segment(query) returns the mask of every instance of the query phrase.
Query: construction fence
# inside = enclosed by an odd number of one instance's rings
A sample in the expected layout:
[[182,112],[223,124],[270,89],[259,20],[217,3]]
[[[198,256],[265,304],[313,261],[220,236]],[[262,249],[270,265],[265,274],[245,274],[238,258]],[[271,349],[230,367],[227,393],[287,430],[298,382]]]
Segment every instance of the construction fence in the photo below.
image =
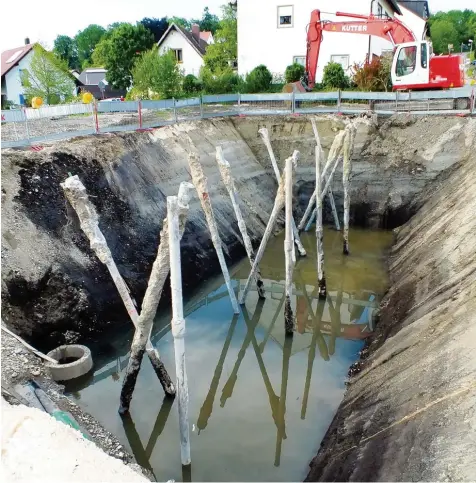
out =
[[35,109],[1,110],[1,148],[18,147],[38,144],[42,142],[69,138],[78,136],[121,131],[145,130],[179,122],[215,117],[265,115],[289,115],[331,113],[349,114],[376,113],[380,115],[391,115],[397,113],[405,113],[429,115],[447,114],[476,115],[476,88],[468,86],[464,88],[444,91],[404,92],[365,92],[345,91],[298,93],[208,95],[185,99],[176,99],[152,101],[103,101],[92,104],[81,103],[42,107]]

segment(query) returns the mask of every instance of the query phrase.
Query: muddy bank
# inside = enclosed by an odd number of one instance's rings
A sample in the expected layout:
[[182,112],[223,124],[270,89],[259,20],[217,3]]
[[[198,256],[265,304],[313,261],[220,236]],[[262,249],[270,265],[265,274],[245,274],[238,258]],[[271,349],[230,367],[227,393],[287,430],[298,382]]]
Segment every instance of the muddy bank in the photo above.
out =
[[[2,331],[1,357],[2,361],[2,395],[11,405],[18,405],[19,401],[7,393],[18,384],[23,384],[33,378],[38,382],[48,395],[57,405],[61,410],[70,412],[78,422],[82,429],[86,430],[93,442],[107,454],[112,457],[120,460],[146,478],[154,481],[153,474],[139,466],[134,459],[116,437],[108,431],[90,415],[84,411],[69,398],[63,395],[63,387],[52,380],[44,366],[42,360],[34,355],[15,339],[8,334]],[[3,393],[5,388],[7,392]]]
[[[198,150],[207,176],[213,205],[229,264],[244,255],[232,207],[215,165],[215,147],[220,145],[232,167],[250,234],[255,244],[260,239],[271,210],[277,185],[257,129],[267,126],[280,163],[296,148],[302,153],[295,192],[297,217],[306,205],[313,187],[314,141],[309,118],[301,116],[214,119],[176,125],[141,133],[126,133],[79,138],[55,144],[39,152],[7,150],[2,153],[2,286],[3,320],[16,332],[46,351],[63,342],[83,341],[119,324],[129,323],[126,312],[106,270],[91,251],[72,210],[66,202],[59,185],[69,174],[77,174],[85,185],[99,213],[100,225],[119,268],[139,308],[159,241],[159,235],[166,208],[165,197],[176,194],[181,181],[190,180],[187,151]],[[406,220],[415,209],[411,202],[427,183],[448,166],[464,158],[470,148],[468,140],[474,133],[474,120],[454,118],[409,119],[405,116],[359,128],[354,156],[351,223],[367,226],[394,226]],[[218,264],[198,201],[194,195],[182,247],[184,292],[190,291],[209,276],[218,272]],[[344,127],[342,118],[327,116],[319,119],[318,125],[325,150],[329,149],[336,132]],[[337,203],[341,208],[342,192],[339,172],[333,186]],[[163,304],[167,302],[169,286],[166,282]]]
[[[476,234],[476,142],[473,136],[473,148],[466,160],[457,168],[443,174],[414,201],[422,207],[409,222],[397,230],[390,260],[391,288],[382,302],[379,322],[374,336],[361,361],[352,368],[361,372],[351,378],[346,395],[311,466],[307,481],[475,481],[476,475],[474,453],[476,410],[476,256],[474,251]],[[444,150],[454,151],[454,144],[448,144]]]

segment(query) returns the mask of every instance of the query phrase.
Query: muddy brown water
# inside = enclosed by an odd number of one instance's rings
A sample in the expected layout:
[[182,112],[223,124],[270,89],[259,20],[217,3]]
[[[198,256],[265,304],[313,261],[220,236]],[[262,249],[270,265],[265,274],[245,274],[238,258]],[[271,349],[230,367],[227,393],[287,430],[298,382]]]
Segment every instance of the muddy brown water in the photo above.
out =
[[[271,239],[260,266],[268,297],[263,303],[259,301],[256,290],[250,292],[240,315],[234,317],[222,276],[209,281],[185,304],[186,322],[186,361],[190,396],[191,468],[181,468],[176,402],[166,399],[148,360],[144,359],[131,407],[130,415],[122,419],[117,412],[122,378],[126,366],[132,331],[118,333],[92,348],[95,365],[93,372],[67,384],[67,394],[111,431],[135,456],[139,464],[151,470],[159,481],[302,481],[343,396],[348,369],[357,358],[365,337],[372,329],[372,314],[387,286],[386,252],[392,241],[391,231],[350,230],[350,256],[342,256],[342,237],[335,230],[325,229],[325,266],[329,297],[324,302],[317,299],[315,235],[308,233],[301,237],[309,256],[296,262],[292,303],[296,318],[295,336],[287,339],[284,334],[284,276],[283,235]],[[152,340],[157,346],[170,373],[174,377],[173,337],[170,331],[170,313],[158,314]],[[235,290],[245,283],[250,267],[246,259],[231,269]]]

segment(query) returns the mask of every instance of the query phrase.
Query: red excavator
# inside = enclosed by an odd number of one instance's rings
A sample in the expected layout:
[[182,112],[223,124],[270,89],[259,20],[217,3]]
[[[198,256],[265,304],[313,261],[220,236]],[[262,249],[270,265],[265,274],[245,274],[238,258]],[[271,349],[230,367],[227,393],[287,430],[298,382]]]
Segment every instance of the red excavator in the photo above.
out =
[[322,20],[320,10],[312,10],[307,36],[306,70],[304,78],[299,82],[293,84],[297,91],[311,91],[315,85],[315,79],[321,45],[324,31],[368,35],[373,35],[391,41],[394,46],[394,54],[391,73],[393,86],[393,90],[422,90],[455,88],[464,86],[464,58],[459,55],[434,55],[431,42],[424,39],[417,39],[412,31],[396,18],[381,18],[370,14],[369,16],[349,13],[337,12],[335,16],[355,18],[359,20],[337,22]]

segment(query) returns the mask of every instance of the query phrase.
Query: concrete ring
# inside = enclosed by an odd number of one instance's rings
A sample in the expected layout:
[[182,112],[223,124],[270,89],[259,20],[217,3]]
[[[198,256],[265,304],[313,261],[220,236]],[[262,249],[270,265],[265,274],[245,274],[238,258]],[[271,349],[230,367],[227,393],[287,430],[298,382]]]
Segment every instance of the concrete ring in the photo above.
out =
[[[59,362],[58,364],[48,363],[45,364],[49,370],[52,377],[55,381],[64,381],[73,379],[81,376],[89,372],[93,366],[93,362],[91,352],[89,348],[83,345],[71,344],[73,345],[62,345],[46,354]],[[61,363],[61,361],[67,361],[71,358],[71,362]]]

